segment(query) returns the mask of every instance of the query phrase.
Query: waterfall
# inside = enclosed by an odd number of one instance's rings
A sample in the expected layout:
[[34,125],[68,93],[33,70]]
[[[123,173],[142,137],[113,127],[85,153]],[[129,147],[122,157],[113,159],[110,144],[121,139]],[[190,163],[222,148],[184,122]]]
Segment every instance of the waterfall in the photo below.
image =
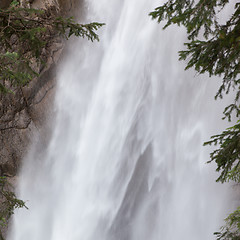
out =
[[18,191],[21,199],[25,200],[29,210],[18,210],[14,217],[12,229],[8,237],[11,240],[171,240],[179,239],[193,240],[202,240],[213,239],[213,232],[218,230],[227,211],[228,193],[225,186],[215,183],[215,164],[205,164],[209,159],[209,148],[202,146],[203,142],[208,140],[211,135],[224,129],[224,124],[221,120],[221,113],[226,103],[213,101],[220,79],[209,79],[205,76],[196,76],[193,71],[184,71],[184,63],[178,61],[177,51],[183,48],[183,43],[186,39],[186,34],[182,29],[173,27],[164,31],[161,26],[151,20],[148,13],[160,4],[158,0],[86,0],[86,21],[97,21],[107,23],[99,32],[100,42],[92,43],[84,39],[74,41],[67,57],[59,70],[55,107],[56,116],[53,125],[52,136],[47,145],[43,147],[34,144],[26,157],[20,176]]

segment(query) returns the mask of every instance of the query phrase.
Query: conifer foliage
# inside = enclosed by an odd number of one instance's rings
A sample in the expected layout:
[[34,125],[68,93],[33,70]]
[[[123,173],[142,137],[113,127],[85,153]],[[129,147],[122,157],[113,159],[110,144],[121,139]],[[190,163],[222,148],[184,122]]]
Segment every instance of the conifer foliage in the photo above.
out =
[[6,9],[0,9],[0,44],[2,51],[0,51],[0,93],[6,93],[11,92],[15,89],[26,85],[34,77],[38,75],[31,64],[31,59],[34,59],[38,62],[44,61],[41,57],[41,53],[43,49],[49,41],[51,39],[58,36],[64,37],[67,39],[73,35],[85,38],[92,41],[99,40],[98,36],[96,32],[103,24],[94,22],[89,24],[82,24],[76,23],[72,17],[66,18],[59,16],[55,13],[56,9],[40,10],[29,8],[24,8],[20,7],[18,1],[13,1],[10,7]]
[[[40,10],[20,7],[19,2],[20,1],[14,0],[8,9],[0,9],[0,96],[4,96],[7,94],[15,94],[20,91],[35,77],[39,76],[39,72],[35,70],[33,63],[45,65],[42,55],[43,50],[52,39],[59,38],[69,39],[72,35],[79,37],[86,38],[91,41],[100,40],[97,34],[97,30],[105,24],[95,22],[87,24],[79,24],[71,17],[65,18],[58,15],[56,7],[45,10]],[[0,176],[0,240],[4,240],[3,235],[3,230],[9,219],[17,208],[27,208],[24,201],[17,198],[5,177]]]
[[[215,95],[215,99],[221,98],[230,91],[235,93],[234,101],[224,109],[224,117],[231,121],[233,116],[239,119],[240,111],[240,107],[239,103],[240,97],[240,7],[240,1],[218,0],[169,0],[150,13],[151,18],[163,24],[163,29],[173,24],[185,27],[188,35],[188,40],[185,44],[186,50],[179,51],[179,59],[187,61],[186,69],[193,68],[200,74],[207,73],[211,76],[222,76],[222,81],[218,90]],[[211,153],[209,162],[215,161],[217,164],[217,171],[221,173],[217,180],[221,182],[231,181],[240,182],[240,123],[238,120],[235,125],[227,129],[220,134],[212,136],[210,141],[204,143],[204,145],[209,145],[213,144],[219,147]],[[235,212],[228,216],[226,220],[227,226],[222,228],[222,232],[216,233],[218,240],[222,239],[240,239],[240,219],[239,208]],[[233,9],[231,14],[225,22],[220,19],[221,13],[225,8],[233,4]]]
[[0,240],[4,240],[2,229],[7,226],[8,221],[13,214],[14,214],[14,210],[20,208],[26,208],[27,210],[27,206],[25,204],[25,202],[17,198],[15,194],[12,190],[13,190],[13,186],[8,182],[6,177],[2,176],[0,176],[0,194],[1,198],[0,211]]

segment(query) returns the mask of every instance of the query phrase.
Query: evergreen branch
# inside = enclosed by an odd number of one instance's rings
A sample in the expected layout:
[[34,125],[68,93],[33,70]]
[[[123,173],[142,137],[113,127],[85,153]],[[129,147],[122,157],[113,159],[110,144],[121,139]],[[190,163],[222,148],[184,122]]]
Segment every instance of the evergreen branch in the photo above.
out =
[[[3,48],[3,52],[0,54],[0,58],[4,60],[0,67],[0,92],[5,94],[11,91],[11,87],[18,86],[24,86],[30,82],[32,78],[38,75],[36,71],[31,66],[30,59],[33,58],[38,62],[43,62],[42,56],[42,50],[52,38],[60,36],[64,37],[67,39],[73,35],[79,37],[86,38],[92,41],[100,41],[96,31],[105,24],[95,22],[88,24],[82,24],[76,23],[72,17],[66,18],[58,17],[50,11],[22,8],[14,6],[7,9],[0,9],[0,44]],[[13,39],[15,39],[15,45],[12,44]],[[9,88],[5,83],[7,80]],[[10,57],[15,56],[14,60]]]

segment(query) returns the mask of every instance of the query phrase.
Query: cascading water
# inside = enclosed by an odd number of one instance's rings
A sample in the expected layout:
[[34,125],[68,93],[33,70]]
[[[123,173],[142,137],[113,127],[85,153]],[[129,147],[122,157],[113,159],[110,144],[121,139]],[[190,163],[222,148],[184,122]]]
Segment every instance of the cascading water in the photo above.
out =
[[184,72],[184,64],[177,61],[177,50],[181,49],[186,35],[179,29],[171,29],[163,32],[160,26],[150,20],[148,13],[159,5],[159,0],[116,0],[112,1],[102,0],[87,0],[87,21],[94,20],[108,24],[100,31],[100,43],[91,43],[86,40],[77,41],[59,74],[56,101],[56,117],[52,136],[47,148],[32,147],[21,172],[19,188],[20,198],[26,200],[29,210],[19,210],[14,218],[12,230],[7,239],[14,240],[168,240],[182,239],[189,240],[213,239],[213,232],[219,228],[225,215],[227,196],[226,189],[215,183],[214,166],[204,164],[209,159],[207,150],[201,144],[209,138],[211,134],[219,132],[222,127],[220,117],[222,107],[212,99],[217,87],[217,81],[197,78],[192,71]]

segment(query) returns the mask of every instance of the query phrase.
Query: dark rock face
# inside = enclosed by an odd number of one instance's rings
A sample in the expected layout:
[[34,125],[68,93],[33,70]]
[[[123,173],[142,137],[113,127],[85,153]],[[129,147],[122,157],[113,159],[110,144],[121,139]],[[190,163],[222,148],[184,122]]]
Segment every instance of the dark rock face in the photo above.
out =
[[[23,95],[32,94],[27,98],[29,102],[25,104],[21,95],[10,96],[10,99],[14,100],[12,105],[5,106],[9,109],[0,117],[0,175],[13,176],[17,173],[21,160],[26,153],[27,148],[35,132],[41,132],[49,114],[50,116],[52,101],[54,94],[55,76],[54,72],[55,68],[53,66],[43,74],[40,78],[33,81],[28,89],[23,89]],[[43,77],[46,77],[43,82],[39,84]],[[16,100],[16,105],[14,105]]]
[[0,3],[0,8],[7,8],[10,4],[12,1],[13,0],[1,0]]
[[1,96],[2,109],[0,116],[0,175],[14,176],[16,173],[20,164],[20,161],[25,154],[30,141],[34,133],[41,131],[46,122],[48,115],[51,115],[52,103],[55,87],[55,70],[56,72],[55,62],[53,62],[48,70],[44,71],[39,78],[32,81],[28,87],[23,88],[21,93],[7,96]]
[[[52,103],[54,98],[56,70],[56,66],[61,57],[64,44],[61,39],[54,39],[44,51],[46,61],[46,65],[42,70],[39,66],[40,77],[32,80],[30,84],[14,94],[0,95],[0,175],[15,176],[21,163],[21,159],[26,155],[27,149],[33,136],[36,132],[47,136],[46,124],[47,120],[52,117]],[[22,6],[31,4],[31,7],[38,8],[48,8],[55,5],[59,10],[59,14],[69,14],[76,6],[76,0],[59,0],[59,3],[53,0],[34,0],[30,2],[22,0],[21,2]],[[7,7],[11,1],[4,0],[0,0],[0,7]]]
[[29,1],[31,3],[31,7],[36,8],[45,8],[57,4],[58,7],[61,15],[70,16],[68,15],[74,16],[76,15],[78,10],[79,10],[83,3],[83,0],[57,0],[57,2],[53,0],[32,0],[31,2]]
[[[56,79],[57,63],[62,59],[64,43],[59,37],[51,40],[47,47],[43,51],[43,58],[45,59],[46,63],[44,67],[39,66],[33,62],[36,66],[36,70],[40,75],[40,77],[33,79],[29,85],[23,88],[14,94],[2,95],[0,93],[0,176],[7,176],[7,181],[11,183],[14,187],[18,180],[16,176],[24,156],[26,156],[29,146],[35,137],[36,134],[41,136],[41,142],[40,146],[44,148],[51,133],[49,121],[53,116],[53,103],[55,92],[55,83]],[[52,8],[57,9],[57,14],[62,15],[60,16],[79,15],[73,12],[81,6],[75,3],[82,1],[80,0],[20,0],[23,7],[44,8],[48,9]],[[12,1],[13,0],[0,0],[0,8],[7,8]],[[8,226],[1,229],[3,236],[6,237]],[[2,196],[1,195],[0,200],[1,202]]]

